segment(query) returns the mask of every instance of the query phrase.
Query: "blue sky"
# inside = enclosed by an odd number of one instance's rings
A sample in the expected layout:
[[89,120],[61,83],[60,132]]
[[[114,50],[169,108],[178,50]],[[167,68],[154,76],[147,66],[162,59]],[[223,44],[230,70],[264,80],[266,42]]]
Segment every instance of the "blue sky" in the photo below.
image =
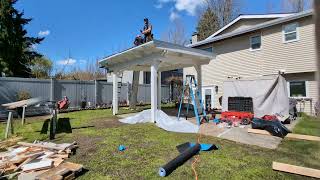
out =
[[[68,66],[82,66],[88,61],[103,57],[117,51],[131,46],[133,39],[139,32],[143,25],[143,18],[148,17],[153,25],[155,38],[159,40],[172,24],[172,18],[179,18],[185,27],[188,38],[195,29],[197,18],[195,9],[201,6],[201,0],[115,0],[97,0],[93,1],[83,0],[19,0],[16,6],[19,10],[23,10],[26,17],[34,18],[30,24],[26,26],[29,34],[33,36],[44,36],[45,40],[40,45],[35,46],[38,51],[55,62],[55,67],[65,66],[65,61],[69,56],[73,59],[69,61]],[[241,4],[241,14],[266,13],[270,8],[270,4],[274,4],[272,11],[276,12],[280,12],[280,5],[278,0],[243,0]]]

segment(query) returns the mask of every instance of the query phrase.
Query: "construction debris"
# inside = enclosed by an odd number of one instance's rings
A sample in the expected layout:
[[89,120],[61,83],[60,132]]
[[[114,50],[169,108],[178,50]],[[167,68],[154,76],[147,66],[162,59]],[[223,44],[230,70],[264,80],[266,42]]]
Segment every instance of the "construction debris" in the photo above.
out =
[[74,179],[76,174],[82,170],[82,165],[68,162],[64,161],[69,158],[70,154],[75,152],[77,146],[76,142],[70,143],[66,143],[58,144],[49,142],[45,142],[35,141],[34,143],[18,142],[15,146],[8,148],[6,152],[0,152],[0,179],[5,178],[11,179],[18,175],[18,179]]
[[320,178],[320,170],[316,169],[309,168],[287,164],[277,162],[273,162],[272,166],[273,170],[281,171],[296,174],[306,176],[317,178]]
[[[290,133],[285,136],[285,137],[289,139],[296,139],[303,140],[316,141],[320,141],[320,137],[316,136],[305,135],[299,134]],[[268,131],[256,129],[250,129],[249,127],[248,132],[249,133],[261,134],[266,135],[271,135]]]

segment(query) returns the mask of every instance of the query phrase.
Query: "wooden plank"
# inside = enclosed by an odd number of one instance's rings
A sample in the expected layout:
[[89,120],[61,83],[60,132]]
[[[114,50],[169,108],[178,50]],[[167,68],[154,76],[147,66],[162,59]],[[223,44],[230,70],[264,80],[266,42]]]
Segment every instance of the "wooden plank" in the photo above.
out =
[[29,156],[28,159],[27,159],[22,163],[18,166],[16,168],[14,171],[16,172],[17,171],[21,168],[26,164],[30,162],[38,157],[44,153],[36,153],[34,154]]
[[21,100],[23,101],[19,101],[10,103],[2,104],[2,106],[8,109],[14,109],[18,107],[21,107],[27,104],[28,102],[28,100]]
[[38,147],[47,149],[60,150],[65,150],[65,148],[63,147],[51,146],[39,144],[30,143],[22,142],[18,142],[19,145],[30,147]]
[[265,135],[271,135],[268,131],[257,129],[253,129],[249,128],[248,131],[248,133],[262,134]]
[[22,166],[22,171],[40,170],[47,169],[51,168],[53,165],[53,161],[48,159],[49,160],[44,160],[37,162],[26,164]]
[[273,170],[281,171],[295,174],[307,176],[316,178],[320,178],[320,170],[309,168],[298,166],[296,166],[288,164],[276,162],[273,162],[272,166]]
[[[305,135],[298,134],[288,133],[286,137],[285,135],[285,138],[292,139],[308,140],[311,141],[320,141],[320,137],[315,136]],[[271,135],[268,131],[256,129],[250,129],[249,127],[248,132],[249,133],[261,134],[266,135]]]
[[[51,169],[45,173],[42,174],[37,176],[37,179],[43,180],[48,179],[60,179],[67,178],[63,176],[66,174],[72,172],[74,172],[70,174],[74,174],[75,172],[79,172],[81,171],[83,167],[81,164],[77,164],[69,162],[65,162],[56,167]],[[74,177],[74,175],[69,176],[68,174],[67,177],[73,179]]]
[[50,160],[53,160],[54,164],[54,167],[56,167],[60,165],[64,160],[65,159],[59,158],[55,158]]
[[289,133],[286,137],[286,138],[295,139],[307,140],[314,141],[320,141],[320,137],[307,135],[295,134]]

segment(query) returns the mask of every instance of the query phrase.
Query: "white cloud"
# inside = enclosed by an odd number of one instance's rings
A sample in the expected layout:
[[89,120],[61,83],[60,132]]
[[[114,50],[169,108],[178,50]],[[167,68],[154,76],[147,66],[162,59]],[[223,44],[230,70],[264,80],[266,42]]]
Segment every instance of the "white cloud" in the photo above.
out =
[[163,6],[163,4],[160,4],[160,3],[153,6],[157,9],[161,9]]
[[86,64],[88,62],[85,60],[79,60],[79,63],[82,64]]
[[57,64],[60,65],[72,65],[76,63],[77,61],[75,59],[69,58],[68,59],[62,60],[57,61]]
[[203,0],[175,0],[175,8],[179,11],[185,11],[189,13],[189,15],[190,15],[194,16],[196,13],[197,8],[198,8],[202,6],[203,6],[205,1]]
[[172,9],[170,13],[170,20],[172,21],[175,19],[179,18],[179,16],[178,12],[182,12],[184,11],[188,13],[189,15],[194,16],[196,15],[196,10],[200,7],[204,5],[205,1],[206,0],[158,0],[157,5],[156,3],[155,8],[159,9],[163,7],[165,3],[172,3],[174,7]]
[[170,14],[170,17],[169,17],[171,21],[173,21],[179,18],[180,17],[179,14],[174,11],[173,10]]
[[44,30],[46,31],[39,31],[38,36],[43,36],[41,37],[47,36],[51,33],[50,32],[49,30]]

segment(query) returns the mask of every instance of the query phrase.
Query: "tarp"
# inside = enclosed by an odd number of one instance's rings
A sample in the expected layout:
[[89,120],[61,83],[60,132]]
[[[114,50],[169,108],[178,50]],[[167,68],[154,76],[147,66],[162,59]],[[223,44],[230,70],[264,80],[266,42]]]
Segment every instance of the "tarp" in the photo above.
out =
[[[200,128],[196,125],[186,120],[181,118],[178,121],[177,118],[172,118],[162,111],[161,110],[157,110],[157,120],[156,125],[161,128],[167,131],[177,132],[188,133],[197,133],[199,129]],[[131,124],[144,123],[154,123],[151,119],[151,110],[149,109],[141,112],[133,116],[118,120],[121,121],[119,122]]]
[[229,80],[224,82],[223,85],[222,111],[228,111],[228,97],[251,97],[253,101],[253,109],[255,117],[261,118],[265,115],[271,115],[280,114],[284,116],[289,116],[289,101],[286,81],[284,77],[280,75],[275,75],[273,76],[263,76],[255,78],[251,78],[236,80]]

